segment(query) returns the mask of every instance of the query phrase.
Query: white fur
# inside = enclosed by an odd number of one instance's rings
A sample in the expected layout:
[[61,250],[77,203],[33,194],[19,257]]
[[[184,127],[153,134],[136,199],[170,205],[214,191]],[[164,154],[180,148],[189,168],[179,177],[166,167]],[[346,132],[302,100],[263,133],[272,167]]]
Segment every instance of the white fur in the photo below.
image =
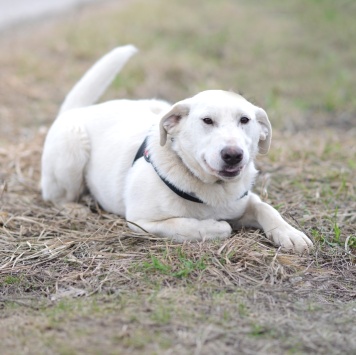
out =
[[[131,229],[138,231],[138,226],[151,233],[179,241],[230,237],[232,227],[251,226],[263,229],[267,236],[277,245],[287,249],[303,252],[312,246],[311,240],[284,221],[278,212],[251,192],[243,198],[244,193],[251,189],[257,173],[253,161],[258,153],[268,153],[272,131],[267,115],[263,109],[255,106],[237,94],[218,90],[206,91],[173,105],[157,100],[118,100],[90,106],[103,92],[117,73],[136,50],[133,46],[124,46],[114,50],[102,58],[89,70],[68,95],[57,118],[47,135],[42,160],[42,191],[44,199],[63,205],[77,201],[86,187],[105,210],[125,217]],[[158,170],[161,175],[181,190],[195,195],[205,203],[201,204],[184,199],[173,192],[162,181],[153,166]],[[136,152],[147,135],[151,164],[140,158],[132,165]],[[235,157],[240,151],[239,161],[227,162],[231,151]],[[228,151],[228,156],[222,153]]]

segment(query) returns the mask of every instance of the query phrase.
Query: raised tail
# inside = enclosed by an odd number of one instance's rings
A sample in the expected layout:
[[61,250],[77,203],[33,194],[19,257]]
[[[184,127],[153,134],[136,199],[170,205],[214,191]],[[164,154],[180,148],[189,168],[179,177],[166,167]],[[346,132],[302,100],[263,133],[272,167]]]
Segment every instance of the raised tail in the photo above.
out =
[[138,51],[133,45],[128,45],[124,46],[118,47],[111,51],[94,64],[75,85],[67,95],[60,109],[59,114],[71,109],[88,106],[94,104],[100,97],[129,59],[129,58]]

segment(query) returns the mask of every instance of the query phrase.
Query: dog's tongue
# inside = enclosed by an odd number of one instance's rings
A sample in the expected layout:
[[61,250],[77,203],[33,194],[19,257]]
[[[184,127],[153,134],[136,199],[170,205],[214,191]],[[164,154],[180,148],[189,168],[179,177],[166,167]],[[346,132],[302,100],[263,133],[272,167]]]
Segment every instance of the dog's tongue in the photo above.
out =
[[230,173],[238,171],[240,168],[238,167],[227,167],[224,169],[226,172],[230,172]]

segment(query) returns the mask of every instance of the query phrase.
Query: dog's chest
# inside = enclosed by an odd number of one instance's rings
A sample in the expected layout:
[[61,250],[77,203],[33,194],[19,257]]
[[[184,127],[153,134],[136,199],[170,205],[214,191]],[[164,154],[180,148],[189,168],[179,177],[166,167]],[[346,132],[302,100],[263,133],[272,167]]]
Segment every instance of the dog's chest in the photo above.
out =
[[244,196],[243,198],[230,198],[216,205],[202,204],[191,202],[186,202],[182,203],[181,213],[188,217],[199,219],[213,219],[217,220],[238,219],[244,214],[247,206],[248,196]]

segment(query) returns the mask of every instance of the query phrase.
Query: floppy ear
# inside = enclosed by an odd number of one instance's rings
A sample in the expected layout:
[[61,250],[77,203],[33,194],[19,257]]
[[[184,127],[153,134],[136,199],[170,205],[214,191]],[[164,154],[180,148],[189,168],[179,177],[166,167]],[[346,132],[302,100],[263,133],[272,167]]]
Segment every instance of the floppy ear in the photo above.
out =
[[178,124],[182,117],[188,115],[190,107],[188,100],[183,100],[173,105],[168,112],[164,114],[160,121],[160,142],[161,146],[165,145],[167,138],[167,134],[173,132],[174,129]]
[[260,126],[260,131],[259,146],[258,144],[260,154],[267,154],[269,150],[271,142],[272,134],[272,128],[268,118],[267,114],[262,108],[256,107],[256,118]]

